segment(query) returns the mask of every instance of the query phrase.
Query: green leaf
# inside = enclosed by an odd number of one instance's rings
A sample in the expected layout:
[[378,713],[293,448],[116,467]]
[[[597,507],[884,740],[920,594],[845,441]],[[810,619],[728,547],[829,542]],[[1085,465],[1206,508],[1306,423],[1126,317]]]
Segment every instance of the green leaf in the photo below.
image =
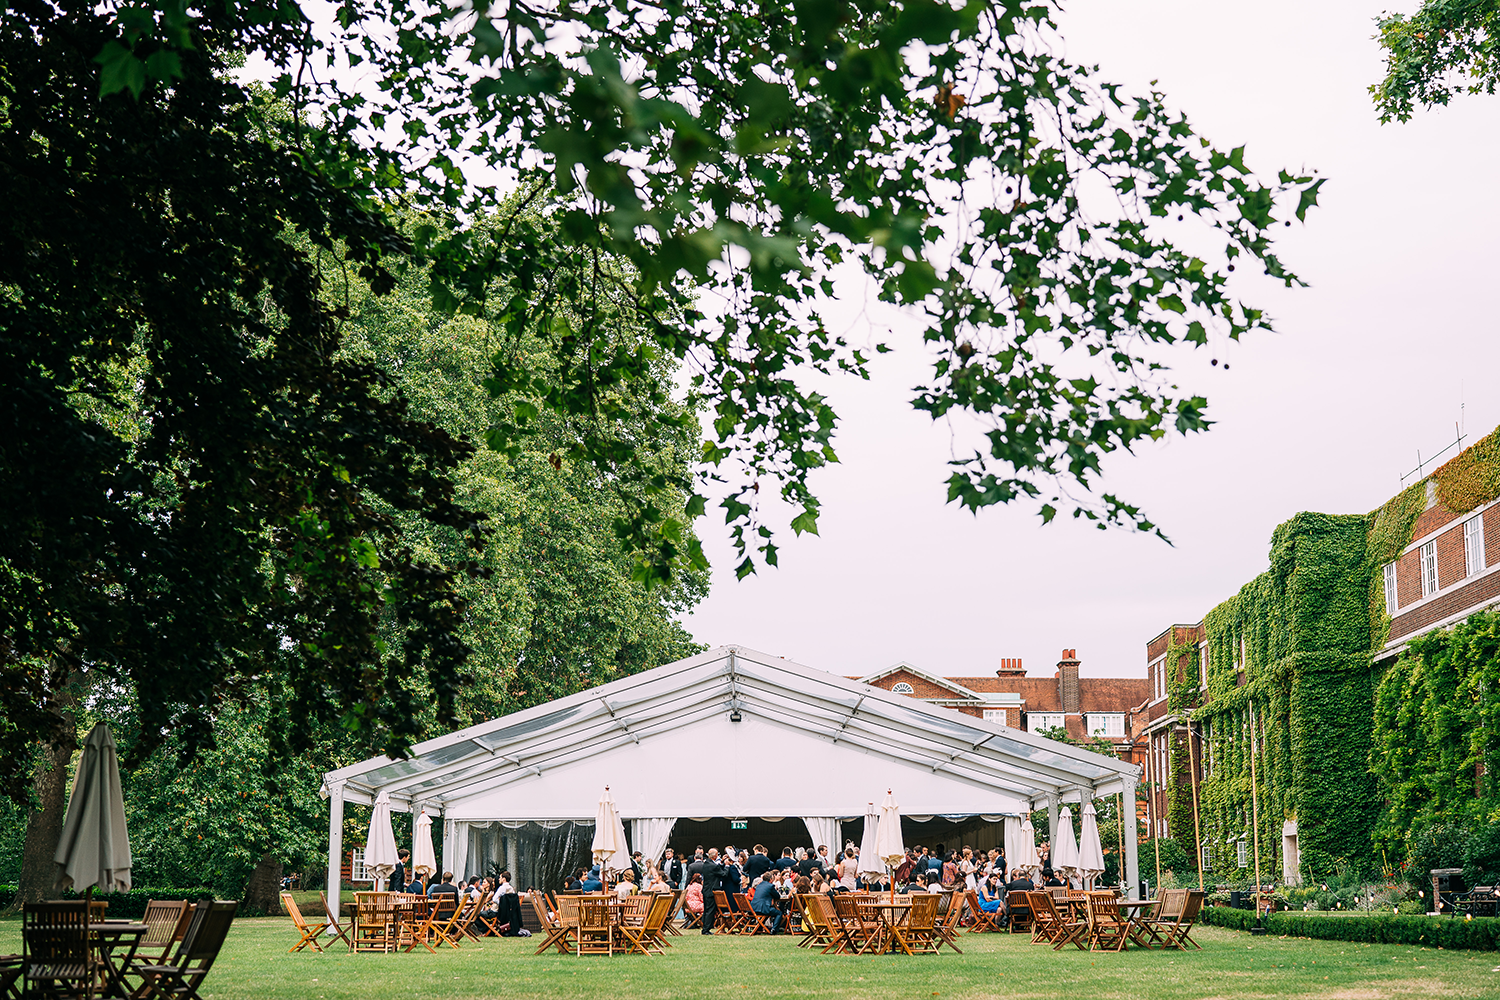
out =
[[117,41],[111,41],[106,43],[93,61],[101,66],[99,97],[103,98],[127,89],[135,99],[139,99],[144,88],[146,80],[145,64],[129,49]]

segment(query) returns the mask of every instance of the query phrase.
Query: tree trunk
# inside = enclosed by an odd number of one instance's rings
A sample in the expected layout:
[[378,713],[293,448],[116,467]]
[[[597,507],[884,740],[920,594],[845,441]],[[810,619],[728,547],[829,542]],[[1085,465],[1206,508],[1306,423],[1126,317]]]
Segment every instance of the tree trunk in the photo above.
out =
[[261,856],[246,885],[242,904],[242,912],[249,915],[274,915],[280,913],[280,901],[279,896],[283,870],[283,863],[269,852]]
[[67,802],[65,796],[72,756],[77,747],[76,724],[71,710],[76,701],[70,686],[65,685],[55,698],[58,714],[58,726],[53,740],[45,746],[36,770],[34,787],[40,808],[29,815],[16,896],[11,906],[11,912],[19,911],[25,904],[58,897],[56,855],[64,821]]

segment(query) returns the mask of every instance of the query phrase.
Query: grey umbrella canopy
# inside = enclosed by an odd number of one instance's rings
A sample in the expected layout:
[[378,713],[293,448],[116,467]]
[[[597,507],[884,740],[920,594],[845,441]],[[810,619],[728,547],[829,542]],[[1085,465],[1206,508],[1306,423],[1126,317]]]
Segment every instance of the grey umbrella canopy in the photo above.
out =
[[81,892],[92,885],[104,892],[129,891],[131,884],[132,858],[125,818],[115,742],[107,724],[99,723],[91,731],[83,747],[55,861],[59,867],[57,877],[60,887],[71,886]]

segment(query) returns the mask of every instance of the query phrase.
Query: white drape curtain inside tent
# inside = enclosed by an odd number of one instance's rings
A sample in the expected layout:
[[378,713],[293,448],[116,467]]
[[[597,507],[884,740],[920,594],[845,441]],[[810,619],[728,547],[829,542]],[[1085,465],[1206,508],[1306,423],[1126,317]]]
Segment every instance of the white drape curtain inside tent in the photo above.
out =
[[841,853],[841,825],[836,817],[803,817],[803,821],[812,840],[814,853],[818,846],[826,845],[829,850],[829,858],[832,859]]
[[469,823],[465,821],[449,820],[445,823],[443,862],[444,870],[453,873],[455,878],[462,878],[466,866],[469,842]]
[[674,818],[643,818],[631,820],[631,843],[634,850],[639,850],[643,856],[643,863],[661,860],[676,821]]

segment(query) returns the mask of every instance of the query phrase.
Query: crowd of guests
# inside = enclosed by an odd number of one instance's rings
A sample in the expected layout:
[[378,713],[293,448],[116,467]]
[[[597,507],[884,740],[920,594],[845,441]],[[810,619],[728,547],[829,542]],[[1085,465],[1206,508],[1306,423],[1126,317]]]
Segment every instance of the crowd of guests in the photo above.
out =
[[[716,892],[722,891],[732,907],[738,906],[739,893],[747,893],[751,910],[765,918],[773,933],[783,932],[792,894],[870,891],[974,890],[982,910],[1005,915],[1007,892],[1040,887],[1022,873],[1008,880],[1003,850],[976,851],[969,847],[947,851],[941,844],[931,850],[921,845],[910,848],[903,863],[889,875],[860,871],[858,849],[851,841],[835,856],[823,844],[814,851],[786,846],[774,860],[762,844],[748,850],[697,846],[690,857],[680,857],[669,846],[660,860],[644,860],[640,852],[633,853],[629,867],[619,871],[611,889],[622,897],[639,893],[684,891],[684,909],[698,920],[703,934],[711,934],[719,918]],[[601,870],[580,868],[564,885],[564,892],[597,892],[605,888]],[[1041,886],[1062,886],[1049,867],[1041,870]]]
[[518,897],[511,881],[511,872],[503,870],[492,877],[475,876],[465,881],[454,882],[454,872],[433,873],[425,882],[420,873],[406,874],[411,852],[404,849],[398,853],[398,864],[387,880],[387,891],[424,895],[436,900],[442,897],[452,897],[455,904],[476,899],[482,900],[478,913],[484,922],[480,926],[485,934],[495,933],[505,936],[530,936],[530,932],[523,928]]

